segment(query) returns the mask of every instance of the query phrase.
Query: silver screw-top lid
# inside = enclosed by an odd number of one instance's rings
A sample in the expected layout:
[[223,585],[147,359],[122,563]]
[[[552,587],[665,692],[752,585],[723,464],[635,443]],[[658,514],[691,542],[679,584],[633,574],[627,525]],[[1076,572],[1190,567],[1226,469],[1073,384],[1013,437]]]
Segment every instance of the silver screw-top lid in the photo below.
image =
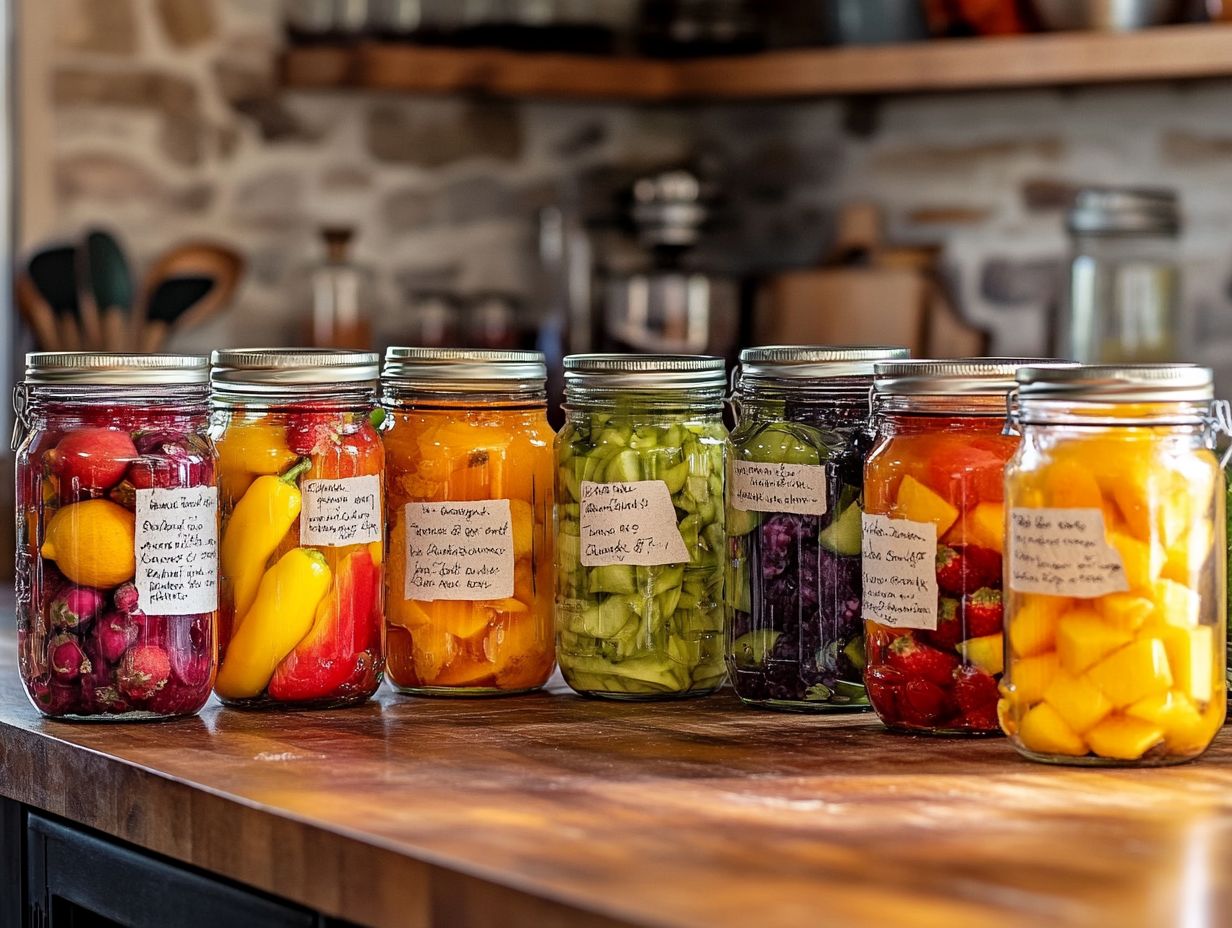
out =
[[563,361],[566,390],[581,389],[586,391],[603,390],[723,390],[726,385],[726,364],[723,358],[696,355],[599,354],[568,355]]
[[538,351],[391,347],[386,352],[382,378],[387,387],[428,392],[490,392],[507,393],[540,392],[544,389],[547,375],[545,356]]
[[1029,367],[1018,370],[1019,397],[1023,400],[1061,400],[1069,402],[1124,403],[1210,402],[1214,397],[1214,380],[1212,369],[1188,364],[1083,365],[1064,369]]
[[379,355],[375,353],[334,349],[303,349],[258,348],[254,349],[224,349],[213,351],[211,381],[217,392],[270,392],[298,388],[351,388],[374,387],[379,377]]
[[1177,194],[1169,189],[1090,187],[1078,191],[1067,217],[1067,227],[1071,233],[1083,235],[1176,235],[1180,232],[1181,219]]
[[993,358],[973,358],[953,360],[901,360],[875,363],[874,390],[880,396],[946,396],[992,396],[1008,393],[1017,386],[1016,374],[1021,367],[1041,368],[1050,366],[1073,367],[1072,362],[1061,362],[1046,359]]
[[139,354],[138,353],[84,352],[34,352],[26,355],[25,383],[32,385],[168,386],[179,386],[205,384],[209,381],[209,359],[204,356],[172,354]]
[[901,347],[875,346],[851,347],[816,346],[764,346],[742,350],[740,357],[742,381],[766,379],[808,380],[874,376],[874,362],[907,359],[910,355],[909,349]]

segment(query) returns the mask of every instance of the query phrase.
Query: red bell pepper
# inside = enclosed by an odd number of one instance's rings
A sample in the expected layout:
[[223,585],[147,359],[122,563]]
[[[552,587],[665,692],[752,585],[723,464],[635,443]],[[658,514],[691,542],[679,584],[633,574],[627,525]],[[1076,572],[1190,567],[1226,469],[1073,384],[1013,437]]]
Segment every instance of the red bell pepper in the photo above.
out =
[[340,689],[356,673],[356,661],[370,645],[373,625],[379,620],[379,594],[380,570],[365,548],[344,556],[335,574],[335,588],[320,604],[311,631],[279,665],[268,686],[268,694],[277,701],[295,702],[326,698],[340,694]]

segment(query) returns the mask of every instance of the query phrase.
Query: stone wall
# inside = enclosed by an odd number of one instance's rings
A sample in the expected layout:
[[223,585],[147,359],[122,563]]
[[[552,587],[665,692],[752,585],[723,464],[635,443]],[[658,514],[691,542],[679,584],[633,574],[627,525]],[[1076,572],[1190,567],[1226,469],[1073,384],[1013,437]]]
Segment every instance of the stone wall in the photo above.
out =
[[294,340],[305,317],[302,269],[316,255],[315,230],[322,223],[345,222],[359,225],[358,256],[376,270],[383,302],[379,335],[390,342],[406,327],[401,291],[415,283],[535,293],[534,213],[575,177],[696,156],[710,163],[728,198],[727,218],[714,249],[739,270],[757,271],[810,262],[825,251],[836,207],[857,197],[882,203],[894,235],[907,241],[944,241],[946,266],[968,316],[995,331],[995,351],[1040,352],[1046,343],[1046,313],[1066,246],[1060,207],[1069,186],[1081,182],[1169,184],[1181,190],[1186,214],[1187,317],[1197,359],[1219,361],[1232,337],[1228,277],[1232,176],[1231,82],[898,98],[854,104],[832,101],[679,108],[648,108],[381,96],[358,93],[281,93],[273,67],[281,38],[276,0],[54,0],[56,35],[48,60],[54,123],[50,153],[26,170],[53,172],[56,229],[66,234],[97,220],[119,229],[143,263],[178,238],[206,235],[235,244],[252,260],[237,312],[181,339],[181,348]]

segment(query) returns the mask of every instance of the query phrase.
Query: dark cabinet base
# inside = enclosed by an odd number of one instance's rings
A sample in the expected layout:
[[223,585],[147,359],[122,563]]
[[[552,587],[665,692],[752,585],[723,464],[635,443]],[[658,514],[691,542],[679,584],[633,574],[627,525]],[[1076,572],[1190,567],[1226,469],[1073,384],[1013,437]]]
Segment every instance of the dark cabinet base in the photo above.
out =
[[261,893],[48,817],[8,800],[0,799],[0,928],[216,928],[221,925],[248,928],[344,928],[345,924]]

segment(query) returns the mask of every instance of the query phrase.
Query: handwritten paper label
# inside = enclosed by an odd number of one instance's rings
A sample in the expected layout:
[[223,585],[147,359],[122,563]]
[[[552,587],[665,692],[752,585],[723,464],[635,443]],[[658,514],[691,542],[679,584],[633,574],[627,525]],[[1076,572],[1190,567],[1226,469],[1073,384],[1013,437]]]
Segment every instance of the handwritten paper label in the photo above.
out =
[[1120,552],[1106,541],[1103,512],[1096,508],[1013,508],[1010,515],[1009,537],[1010,587],[1017,592],[1088,598],[1127,591],[1129,586]]
[[863,591],[862,605],[864,617],[890,627],[935,630],[937,626],[938,587],[936,577],[936,526],[932,524],[892,518],[882,515],[864,514],[862,518],[863,531],[862,554]]
[[761,463],[745,461],[734,461],[732,475],[732,505],[738,509],[755,512],[779,512],[819,516],[827,512],[827,492],[825,467],[821,465],[807,465],[780,463]]
[[141,608],[150,615],[190,615],[214,612],[218,607],[217,579],[218,573],[218,490],[212,486],[180,489],[136,489],[135,526],[136,585]]
[[380,541],[382,537],[380,478],[375,475],[348,478],[307,480],[302,485],[303,497],[300,528],[300,543],[306,546],[341,547]]
[[617,565],[653,566],[690,562],[690,556],[677,524],[675,510],[667,484],[659,479],[621,483],[598,483],[586,481],[581,482],[581,563],[587,567]]
[[492,600],[512,597],[514,590],[514,556],[510,501],[498,500],[440,503],[408,503],[405,508],[406,548],[405,599],[424,600]]

